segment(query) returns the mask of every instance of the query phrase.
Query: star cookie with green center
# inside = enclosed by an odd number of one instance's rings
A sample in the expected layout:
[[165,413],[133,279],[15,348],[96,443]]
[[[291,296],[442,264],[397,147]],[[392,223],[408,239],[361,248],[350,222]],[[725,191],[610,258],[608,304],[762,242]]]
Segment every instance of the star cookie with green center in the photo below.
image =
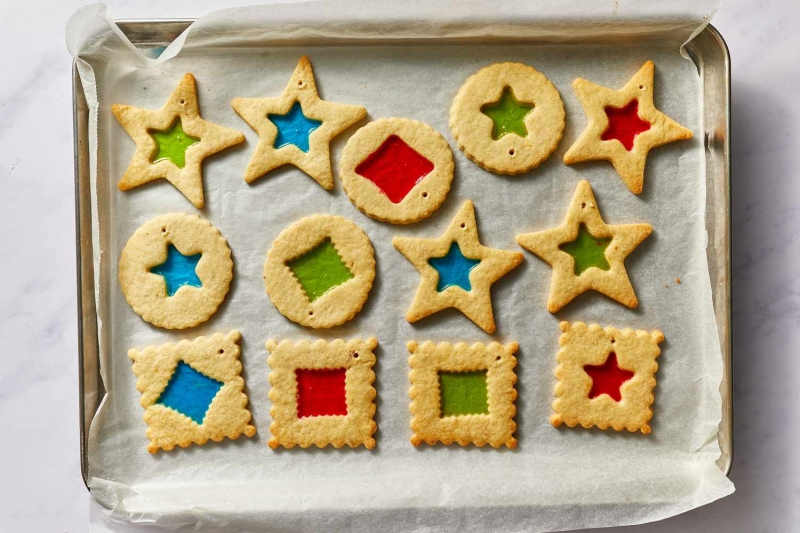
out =
[[119,189],[125,191],[160,178],[166,179],[188,198],[195,207],[200,208],[204,206],[204,197],[202,177],[202,162],[207,157],[244,141],[244,134],[204,120],[200,116],[195,77],[188,72],[160,110],[148,110],[126,105],[114,104],[111,111],[136,144],[137,149],[118,185]]
[[564,156],[564,163],[568,165],[584,161],[605,160],[609,161],[631,192],[638,195],[642,192],[647,155],[651,149],[676,141],[692,138],[692,131],[682,126],[657,109],[654,104],[654,63],[648,60],[633,77],[619,90],[610,89],[579,78],[573,82],[573,87],[588,118],[588,125]]
[[367,299],[375,276],[374,251],[369,239],[362,229],[354,223],[340,216],[326,215],[314,215],[299,220],[281,232],[268,252],[264,266],[263,275],[266,290],[272,302],[281,314],[299,324],[317,329],[337,326],[351,319],[360,311]]
[[234,98],[231,103],[234,109],[259,135],[258,145],[245,172],[244,180],[249,184],[275,168],[288,164],[299,168],[325,189],[331,189],[333,185],[329,146],[332,139],[366,116],[366,109],[360,106],[327,102],[320,98],[309,58],[303,55],[299,61],[284,91],[280,96],[272,98]]
[[453,102],[450,112],[450,129],[459,147],[468,158],[483,168],[495,173],[512,175],[526,172],[537,167],[555,151],[565,129],[565,111],[559,92],[546,76],[532,67],[519,63],[506,62],[494,64],[483,68],[469,78],[460,89]]
[[414,266],[420,272],[421,280],[412,304],[406,316],[407,320],[412,323],[441,310],[452,307],[457,308],[480,327],[490,334],[496,331],[491,298],[491,285],[522,262],[523,257],[521,253],[489,248],[480,244],[473,203],[466,200],[443,235],[437,239],[394,237],[393,244]]
[[550,293],[547,305],[549,311],[553,314],[586,290],[595,290],[631,308],[637,307],[638,301],[625,269],[624,260],[636,247],[650,235],[652,228],[649,224],[608,225],[603,220],[588,181],[580,181],[571,201],[566,218],[560,226],[547,230],[518,235],[517,242],[524,248],[532,252],[550,265],[553,269]]
[[141,394],[140,405],[145,408],[143,419],[147,423],[148,451],[155,454],[160,448],[169,451],[177,446],[186,447],[193,443],[203,445],[209,440],[220,441],[226,438],[236,439],[243,434],[251,438],[257,431],[251,423],[252,416],[248,408],[248,398],[244,391],[245,382],[241,376],[240,347],[241,334],[234,330],[226,334],[218,333],[212,336],[148,347],[141,350],[131,349],[127,354],[133,362],[133,371],[137,378],[136,388]]

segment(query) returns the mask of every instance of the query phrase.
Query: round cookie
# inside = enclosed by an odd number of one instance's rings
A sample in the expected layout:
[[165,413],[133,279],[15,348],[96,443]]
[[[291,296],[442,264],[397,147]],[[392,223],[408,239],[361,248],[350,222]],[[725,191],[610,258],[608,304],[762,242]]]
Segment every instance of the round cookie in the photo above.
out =
[[326,215],[314,215],[299,220],[281,232],[268,252],[264,267],[264,281],[266,290],[273,304],[282,315],[299,324],[317,329],[334,327],[352,319],[362,308],[368,297],[375,275],[374,251],[369,238],[361,228],[351,221],[340,216]]
[[450,112],[450,126],[452,134],[460,148],[468,158],[483,168],[495,173],[512,175],[522,173],[537,167],[553,153],[562,137],[565,126],[565,110],[558,90],[544,75],[532,67],[519,63],[506,62],[493,64],[483,68],[468,78],[455,97]]
[[158,327],[169,329],[183,329],[193,327],[205,321],[215,313],[228,291],[233,273],[231,251],[224,237],[210,222],[196,215],[178,214],[168,214],[151,219],[135,231],[122,250],[119,263],[118,278],[126,299],[136,313],[146,321]]
[[397,224],[409,224],[430,216],[440,206],[447,196],[453,178],[454,164],[453,155],[447,142],[439,133],[424,123],[404,118],[383,118],[370,123],[358,130],[348,141],[344,149],[339,167],[343,187],[352,202],[363,212],[374,219]]

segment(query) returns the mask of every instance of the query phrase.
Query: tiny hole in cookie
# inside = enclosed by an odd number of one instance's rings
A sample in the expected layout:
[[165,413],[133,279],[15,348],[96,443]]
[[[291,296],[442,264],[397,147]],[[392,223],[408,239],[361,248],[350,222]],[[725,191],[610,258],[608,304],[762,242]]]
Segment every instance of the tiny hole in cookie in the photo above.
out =
[[359,356],[358,352],[354,352],[356,351],[350,353],[351,357],[356,358],[360,357]]
[[513,148],[508,150],[508,154],[511,156],[514,156],[515,155],[515,151]]
[[309,316],[313,316],[313,311],[309,311]]
[[586,208],[586,203],[584,202],[581,203],[581,208]]
[[164,234],[166,233],[166,227],[162,227],[161,229],[161,233]]
[[496,361],[500,361],[501,360],[501,356],[497,356],[495,359]]
[[425,198],[429,195],[428,194],[427,192],[423,192],[422,195],[423,198]]
[[641,90],[642,90],[646,87],[642,84],[641,84],[637,87]]
[[460,226],[463,230],[466,226],[466,224],[465,223],[461,223]]
[[613,337],[610,342],[613,344],[615,343],[615,339]]
[[219,349],[217,353],[221,355],[222,354],[224,354],[224,349]]
[[184,105],[185,103],[185,99],[180,99],[179,103],[181,104],[179,105]]
[[303,87],[304,83],[303,80],[298,80],[297,85],[299,87]]

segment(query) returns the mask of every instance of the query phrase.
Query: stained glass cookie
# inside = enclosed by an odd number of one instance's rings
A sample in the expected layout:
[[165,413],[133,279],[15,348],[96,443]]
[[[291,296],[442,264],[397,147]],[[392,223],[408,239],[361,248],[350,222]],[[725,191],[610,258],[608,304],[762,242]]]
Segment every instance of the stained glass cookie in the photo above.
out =
[[137,390],[142,394],[140,402],[145,409],[143,419],[147,423],[148,451],[155,453],[160,449],[171,450],[176,446],[186,447],[193,443],[203,445],[209,440],[220,441],[226,438],[236,439],[243,434],[251,438],[257,430],[251,423],[251,414],[247,407],[248,399],[244,391],[244,381],[241,376],[242,365],[239,359],[241,351],[239,343],[242,334],[234,330],[226,334],[218,333],[210,337],[204,337],[156,346],[149,346],[141,350],[131,349],[127,354],[133,362],[133,370],[137,378]]
[[496,329],[491,300],[491,285],[521,263],[523,258],[521,253],[490,248],[482,245],[479,239],[473,203],[466,200],[441,237],[434,239],[403,237],[394,237],[393,242],[394,247],[407,258],[420,273],[421,280],[412,304],[405,318],[412,323],[446,308],[455,307],[488,333],[493,333]]
[[193,327],[207,320],[215,313],[228,292],[233,273],[233,265],[230,248],[221,233],[208,221],[196,215],[178,214],[168,214],[151,219],[135,231],[122,250],[118,270],[118,279],[126,299],[136,313],[146,321],[156,326],[168,329],[183,329]]
[[165,178],[190,200],[195,207],[200,208],[204,206],[204,197],[202,177],[202,162],[207,157],[245,140],[244,135],[239,132],[204,120],[200,116],[195,77],[188,72],[160,110],[150,110],[114,103],[111,111],[136,144],[137,149],[118,185],[119,189],[124,191],[160,178]]
[[483,68],[468,78],[456,95],[450,110],[450,124],[451,132],[459,147],[469,159],[486,170],[500,174],[514,175],[526,172],[537,167],[555,151],[565,129],[565,111],[559,92],[546,76],[532,67],[520,63],[506,62],[493,64]]
[[628,255],[652,233],[652,226],[644,223],[619,225],[609,225],[603,221],[589,182],[584,180],[579,183],[569,206],[566,217],[560,226],[546,230],[518,235],[517,240],[519,245],[535,254],[552,267],[553,273],[547,307],[551,313],[555,313],[585,291],[592,290],[599,292],[630,308],[638,307],[638,301],[626,270],[624,262]]
[[366,109],[361,106],[328,102],[320,98],[309,58],[303,55],[299,61],[284,91],[280,96],[272,98],[236,98],[231,102],[232,108],[259,134],[259,142],[245,173],[244,180],[250,183],[276,168],[288,164],[299,168],[325,189],[331,189],[333,185],[329,146],[332,139],[366,116]]
[[291,448],[297,445],[304,448],[314,445],[320,448],[330,445],[339,448],[346,444],[351,447],[365,446],[368,450],[375,447],[373,435],[377,430],[377,425],[373,418],[376,411],[373,367],[376,361],[374,351],[377,345],[376,338],[324,341],[268,341],[266,345],[270,353],[267,361],[271,369],[269,380],[272,387],[269,394],[272,405],[270,412],[273,420],[270,429],[273,436],[267,444],[274,449],[280,446]]
[[430,341],[419,343],[412,341],[406,345],[409,351],[411,412],[412,445],[418,446],[424,442],[431,445],[441,442],[446,445],[456,442],[464,447],[471,443],[481,447],[488,444],[495,448],[505,445],[510,449],[517,446],[514,402],[517,396],[514,386],[517,380],[515,372],[518,345],[514,342],[504,345],[494,342],[487,344],[445,343],[435,344]]
[[692,132],[667,116],[656,108],[653,101],[654,89],[654,63],[648,60],[633,77],[619,90],[610,89],[580,78],[573,81],[573,87],[582,105],[589,123],[579,137],[564,155],[564,164],[572,164],[585,161],[606,160],[610,162],[629,190],[635,194],[642,193],[647,154],[653,148],[675,141],[692,138]]
[[272,302],[281,314],[297,323],[314,328],[328,328],[339,325],[351,319],[360,311],[367,299],[375,276],[374,252],[370,240],[361,228],[343,217],[330,215],[315,215],[299,220],[281,232],[268,252],[263,273],[265,288]]
[[397,224],[409,224],[430,216],[447,197],[453,177],[454,167],[453,155],[447,142],[441,135],[429,126],[418,121],[402,118],[383,118],[370,123],[358,130],[347,142],[339,165],[343,188],[353,203],[363,212],[374,219]]
[[626,329],[621,330],[610,326],[604,328],[595,324],[561,322],[560,327],[563,332],[559,340],[561,348],[557,356],[558,365],[554,373],[557,379],[551,422],[556,428],[563,424],[573,427],[579,424],[587,429],[594,426],[604,430],[610,427],[618,431],[626,430],[646,434],[652,432],[649,423],[653,415],[651,407],[654,401],[655,374],[658,369],[656,359],[661,353],[659,346],[664,340],[664,334],[659,330],[649,331]]

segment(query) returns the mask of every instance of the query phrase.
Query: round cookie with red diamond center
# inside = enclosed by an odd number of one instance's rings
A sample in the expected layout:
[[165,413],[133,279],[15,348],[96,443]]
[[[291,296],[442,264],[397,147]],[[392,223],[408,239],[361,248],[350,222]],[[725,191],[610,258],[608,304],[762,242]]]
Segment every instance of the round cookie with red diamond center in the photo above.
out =
[[546,76],[532,67],[520,63],[507,62],[493,64],[483,68],[468,78],[455,97],[450,112],[450,124],[451,132],[459,147],[469,159],[484,169],[498,174],[513,175],[526,172],[537,167],[553,153],[562,137],[565,126],[565,111],[559,92]]
[[343,187],[350,199],[362,212],[375,219],[396,224],[409,224],[430,216],[443,202],[449,192],[454,170],[453,155],[447,142],[439,133],[424,123],[404,118],[384,118],[373,122],[358,130],[347,142],[339,166]]

